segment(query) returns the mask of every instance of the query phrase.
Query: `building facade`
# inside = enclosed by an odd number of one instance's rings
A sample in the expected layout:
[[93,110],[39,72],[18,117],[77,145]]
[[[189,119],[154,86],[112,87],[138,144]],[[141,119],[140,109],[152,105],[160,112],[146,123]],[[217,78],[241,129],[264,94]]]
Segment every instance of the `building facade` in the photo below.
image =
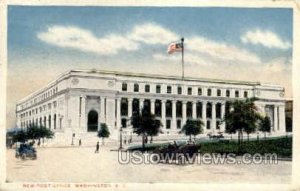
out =
[[211,133],[225,132],[226,125],[220,121],[229,109],[227,102],[236,99],[244,99],[254,97],[259,98],[255,103],[261,113],[270,117],[271,121],[271,134],[281,134],[285,133],[285,109],[284,88],[280,86],[263,84],[256,82],[229,81],[194,78],[183,78],[172,76],[153,75],[90,70],[72,70],[62,74],[56,79],[43,88],[26,97],[18,102],[16,108],[17,126],[24,128],[30,124],[34,124],[43,125],[57,133],[70,134],[84,134],[96,132],[100,127],[100,123],[106,123],[113,137],[117,138],[120,129],[122,126],[124,131],[132,131],[129,120],[134,112],[139,112],[141,108],[147,109],[153,113],[162,122],[164,134],[178,134],[187,119],[200,119],[205,123],[204,133],[213,132]]

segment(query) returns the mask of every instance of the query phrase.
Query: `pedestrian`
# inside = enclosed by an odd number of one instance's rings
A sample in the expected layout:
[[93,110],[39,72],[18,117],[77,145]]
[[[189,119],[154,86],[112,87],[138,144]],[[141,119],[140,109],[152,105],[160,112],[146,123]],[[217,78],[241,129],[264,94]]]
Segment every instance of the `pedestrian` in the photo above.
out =
[[98,140],[96,147],[95,153],[99,153],[99,142]]
[[79,146],[81,146],[81,139],[79,139]]

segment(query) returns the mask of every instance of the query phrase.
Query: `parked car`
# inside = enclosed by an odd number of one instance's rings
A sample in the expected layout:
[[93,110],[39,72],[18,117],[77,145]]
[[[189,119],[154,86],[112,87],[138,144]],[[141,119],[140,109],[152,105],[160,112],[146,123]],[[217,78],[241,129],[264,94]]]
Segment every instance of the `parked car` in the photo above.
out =
[[24,159],[29,158],[33,160],[37,159],[37,153],[35,148],[33,148],[33,146],[26,144],[21,144],[20,146],[16,148],[15,158],[16,156],[16,158],[20,158],[24,160]]
[[220,132],[217,134],[208,133],[207,136],[211,139],[223,139],[224,137],[222,132]]

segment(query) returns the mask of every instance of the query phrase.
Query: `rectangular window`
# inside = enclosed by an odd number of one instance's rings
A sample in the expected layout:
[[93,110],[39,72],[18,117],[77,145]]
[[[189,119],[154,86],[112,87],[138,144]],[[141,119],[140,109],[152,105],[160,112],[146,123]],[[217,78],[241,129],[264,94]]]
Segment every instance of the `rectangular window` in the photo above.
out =
[[145,92],[148,92],[146,93],[150,92],[150,85],[145,85]]
[[122,91],[127,91],[127,84],[126,83],[122,83]]
[[219,88],[217,91],[217,96],[221,96],[221,90]]
[[167,92],[168,94],[172,93],[172,87],[171,86],[167,86]]
[[226,97],[230,97],[230,90],[226,90]]
[[156,85],[156,93],[161,93],[161,86],[160,85]]
[[190,87],[188,87],[188,95],[192,95],[192,88]]
[[139,92],[139,85],[138,84],[134,84],[134,92]]
[[177,94],[180,94],[178,95],[182,94],[182,89],[183,88],[179,87],[177,89]]
[[199,96],[202,95],[202,88],[198,88],[198,94]]
[[247,98],[248,96],[248,92],[246,90],[244,93],[244,98]]
[[235,97],[239,97],[239,91],[237,89],[235,92]]
[[166,129],[170,129],[171,125],[171,120],[166,120]]
[[207,89],[207,96],[211,96],[212,92],[211,93],[211,89]]

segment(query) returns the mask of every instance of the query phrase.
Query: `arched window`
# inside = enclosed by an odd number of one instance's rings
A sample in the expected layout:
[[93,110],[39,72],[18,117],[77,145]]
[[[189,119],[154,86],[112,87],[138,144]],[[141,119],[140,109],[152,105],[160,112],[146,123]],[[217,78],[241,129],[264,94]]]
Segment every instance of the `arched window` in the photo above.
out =
[[49,115],[48,119],[49,129],[51,129],[51,115]]
[[144,106],[143,109],[145,110],[142,110],[148,113],[152,112],[151,111],[151,104],[150,100],[146,99],[144,102]]
[[56,129],[56,114],[54,114],[54,129]]
[[172,117],[172,103],[169,99],[167,102],[166,100],[166,117]]
[[201,102],[197,102],[196,107],[196,114],[197,118],[201,118],[202,116],[202,103]]
[[132,114],[137,113],[139,113],[140,109],[139,108],[139,100],[137,99],[133,99],[132,104]]
[[182,117],[182,102],[181,101],[177,101],[176,106],[176,117]]
[[156,100],[155,103],[155,116],[160,117],[161,117],[161,101],[160,100]]
[[216,106],[216,118],[221,118],[222,117],[221,114],[221,107],[222,107],[221,103],[217,103]]
[[122,98],[121,101],[121,116],[128,116],[128,100],[126,98]]
[[193,108],[192,102],[187,102],[186,109],[186,115],[188,118],[192,118],[193,113],[193,109],[192,106]]
[[91,110],[88,114],[88,131],[91,132],[96,132],[98,129],[98,112],[94,110]]
[[207,118],[212,118],[212,104],[211,103],[207,103],[206,110],[206,114]]

